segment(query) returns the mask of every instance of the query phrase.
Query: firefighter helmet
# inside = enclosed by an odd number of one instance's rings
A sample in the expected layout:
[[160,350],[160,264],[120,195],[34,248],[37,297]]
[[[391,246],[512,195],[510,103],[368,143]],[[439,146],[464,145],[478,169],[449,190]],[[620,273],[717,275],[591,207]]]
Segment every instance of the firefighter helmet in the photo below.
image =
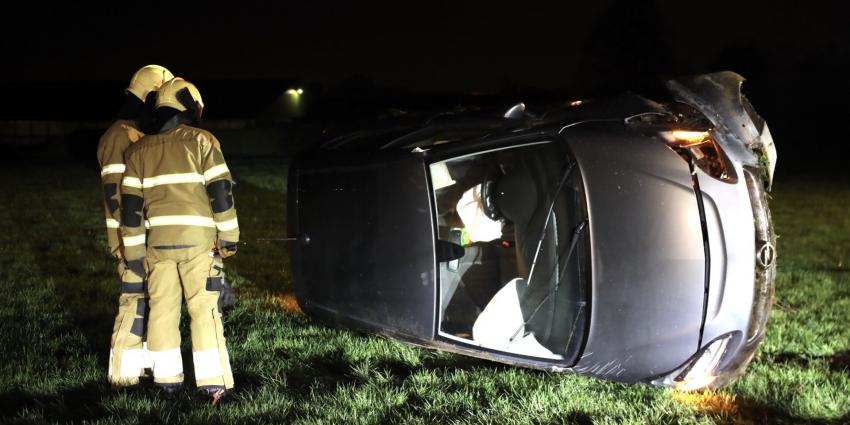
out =
[[176,77],[163,85],[157,95],[156,104],[156,108],[166,107],[170,107],[182,112],[191,109],[200,114],[204,106],[201,95],[197,88],[191,83],[179,77]]
[[144,102],[147,96],[150,92],[156,91],[166,82],[174,78],[173,74],[164,67],[157,65],[146,65],[138,70],[132,77],[127,91],[131,93]]

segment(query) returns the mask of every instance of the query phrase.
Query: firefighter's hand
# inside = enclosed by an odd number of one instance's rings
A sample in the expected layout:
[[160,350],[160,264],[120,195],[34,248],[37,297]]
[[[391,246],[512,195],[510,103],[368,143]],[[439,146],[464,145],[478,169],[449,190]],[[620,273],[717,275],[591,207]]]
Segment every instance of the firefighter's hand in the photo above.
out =
[[218,302],[219,311],[222,312],[226,309],[233,306],[236,302],[236,298],[235,293],[233,289],[226,281],[227,280],[222,279],[222,287]]
[[235,255],[237,251],[237,243],[228,241],[220,240],[216,240],[216,248],[219,254],[222,258],[226,258]]

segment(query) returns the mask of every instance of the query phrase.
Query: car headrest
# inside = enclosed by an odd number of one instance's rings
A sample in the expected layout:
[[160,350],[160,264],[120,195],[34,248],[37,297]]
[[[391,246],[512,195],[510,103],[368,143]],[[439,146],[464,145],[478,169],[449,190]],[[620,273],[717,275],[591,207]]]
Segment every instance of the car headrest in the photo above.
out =
[[538,189],[531,175],[526,167],[521,163],[516,167],[510,170],[497,181],[488,195],[485,199],[491,199],[495,208],[502,217],[516,224],[523,225],[529,221],[538,204]]

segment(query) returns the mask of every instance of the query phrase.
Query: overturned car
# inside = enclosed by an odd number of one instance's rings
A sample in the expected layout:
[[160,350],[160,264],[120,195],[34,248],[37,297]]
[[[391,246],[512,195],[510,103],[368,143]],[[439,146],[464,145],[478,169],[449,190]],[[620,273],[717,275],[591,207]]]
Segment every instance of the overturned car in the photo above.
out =
[[729,71],[667,82],[671,100],[661,104],[630,93],[611,100],[577,101],[534,115],[520,103],[500,116],[466,112],[445,113],[418,122],[359,131],[337,138],[299,156],[290,167],[288,221],[294,239],[290,247],[298,302],[306,313],[331,323],[379,333],[410,343],[521,366],[556,371],[567,371],[623,382],[642,382],[688,390],[722,386],[743,373],[763,338],[773,296],[776,252],[765,192],[770,189],[777,154],[768,128],[741,91],[743,77]]

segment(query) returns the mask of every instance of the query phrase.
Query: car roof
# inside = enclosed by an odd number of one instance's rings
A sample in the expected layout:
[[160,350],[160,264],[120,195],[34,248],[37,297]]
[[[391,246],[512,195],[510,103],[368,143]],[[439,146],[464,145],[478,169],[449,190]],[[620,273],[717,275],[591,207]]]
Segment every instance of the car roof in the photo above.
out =
[[544,105],[533,105],[528,109],[520,102],[508,108],[496,108],[484,109],[474,106],[457,107],[453,109],[432,111],[397,112],[392,117],[364,124],[356,130],[329,139],[320,144],[319,149],[325,151],[367,151],[424,149],[436,145],[486,139],[531,131],[558,130],[567,125],[590,120],[616,120],[642,114],[669,114],[668,110],[662,105],[633,93],[627,93],[616,97],[600,99],[571,101]]

